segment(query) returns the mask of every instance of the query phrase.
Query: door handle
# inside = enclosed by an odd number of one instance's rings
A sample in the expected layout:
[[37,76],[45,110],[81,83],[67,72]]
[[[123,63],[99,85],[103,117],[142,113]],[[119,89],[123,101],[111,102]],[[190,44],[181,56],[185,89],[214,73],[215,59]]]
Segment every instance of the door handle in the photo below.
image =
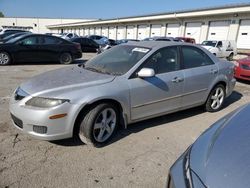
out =
[[215,74],[218,73],[218,70],[214,69],[211,69],[210,72],[211,74]]
[[184,78],[175,77],[172,81],[172,82],[177,83],[184,81]]

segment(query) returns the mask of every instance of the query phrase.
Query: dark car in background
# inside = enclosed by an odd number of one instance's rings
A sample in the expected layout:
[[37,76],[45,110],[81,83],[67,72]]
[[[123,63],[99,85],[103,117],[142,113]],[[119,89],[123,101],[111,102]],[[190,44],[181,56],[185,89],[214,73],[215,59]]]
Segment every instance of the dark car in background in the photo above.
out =
[[104,46],[108,44],[109,44],[109,39],[107,37],[98,35],[90,35],[86,36],[86,37],[91,39],[95,41],[97,43],[103,47]]
[[139,40],[135,39],[121,39],[116,41],[117,44],[121,44],[126,43],[130,41],[133,42],[131,41],[135,42],[139,42]]
[[53,61],[58,61],[63,64],[70,64],[74,59],[82,57],[82,53],[81,49],[80,44],[71,42],[57,37],[39,34],[25,34],[7,41],[6,43],[0,44],[0,65],[6,65],[10,64],[14,62],[30,62]]
[[249,187],[250,183],[250,156],[249,142],[250,140],[250,124],[249,126],[250,118],[250,103],[230,113],[216,122],[199,137],[184,153],[175,163],[170,170],[167,186],[169,188],[190,188],[188,187],[197,188],[242,188]]
[[81,45],[82,52],[97,52],[99,49],[99,44],[97,43],[92,39],[84,37],[79,37],[71,39],[70,40],[70,41],[78,43]]

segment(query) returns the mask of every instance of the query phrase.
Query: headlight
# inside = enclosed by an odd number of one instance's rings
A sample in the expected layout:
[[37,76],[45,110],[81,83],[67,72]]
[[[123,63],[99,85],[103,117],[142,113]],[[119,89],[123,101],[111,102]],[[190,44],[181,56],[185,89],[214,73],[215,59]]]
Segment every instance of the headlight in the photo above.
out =
[[46,98],[38,97],[34,97],[32,98],[25,103],[28,106],[30,106],[44,108],[48,108],[57,106],[63,104],[65,102],[69,102],[69,100],[65,99],[58,99]]

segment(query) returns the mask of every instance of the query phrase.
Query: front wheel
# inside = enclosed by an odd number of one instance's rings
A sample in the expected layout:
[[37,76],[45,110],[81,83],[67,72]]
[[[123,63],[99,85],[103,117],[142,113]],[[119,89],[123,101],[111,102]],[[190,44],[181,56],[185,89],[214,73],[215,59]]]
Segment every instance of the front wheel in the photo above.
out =
[[11,59],[10,55],[6,52],[0,52],[0,65],[9,65],[11,63]]
[[65,52],[61,54],[59,58],[60,63],[63,64],[68,64],[72,63],[73,60],[71,54],[67,52]]
[[230,61],[234,60],[233,59],[234,54],[232,53],[226,58]]
[[104,144],[110,140],[115,133],[117,129],[118,125],[118,117],[119,117],[117,108],[113,104],[103,103],[91,108],[83,118],[83,119],[80,124],[79,133],[79,137],[82,142],[90,141],[92,144],[96,145],[100,145]]
[[225,96],[225,87],[223,85],[219,84],[220,85],[215,86],[210,93],[207,100],[205,105],[206,111],[210,112],[214,112],[219,111],[222,107],[224,102]]

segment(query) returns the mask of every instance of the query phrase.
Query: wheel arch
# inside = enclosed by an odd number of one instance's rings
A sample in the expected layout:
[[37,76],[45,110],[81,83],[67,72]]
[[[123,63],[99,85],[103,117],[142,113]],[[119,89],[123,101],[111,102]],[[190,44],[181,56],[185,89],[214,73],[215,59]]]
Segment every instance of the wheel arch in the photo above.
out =
[[98,105],[99,104],[105,103],[114,104],[116,106],[119,113],[120,126],[121,124],[123,128],[127,128],[127,117],[124,113],[124,110],[121,104],[121,103],[114,99],[100,99],[98,100],[93,102],[85,105],[83,106],[77,115],[74,122],[73,133],[75,135],[77,134],[79,130],[79,126],[81,122],[82,117],[93,107]]
[[0,52],[4,52],[8,54],[10,56],[11,60],[11,62],[14,62],[15,58],[14,60],[14,55],[8,50],[2,49],[4,50],[0,50]]

